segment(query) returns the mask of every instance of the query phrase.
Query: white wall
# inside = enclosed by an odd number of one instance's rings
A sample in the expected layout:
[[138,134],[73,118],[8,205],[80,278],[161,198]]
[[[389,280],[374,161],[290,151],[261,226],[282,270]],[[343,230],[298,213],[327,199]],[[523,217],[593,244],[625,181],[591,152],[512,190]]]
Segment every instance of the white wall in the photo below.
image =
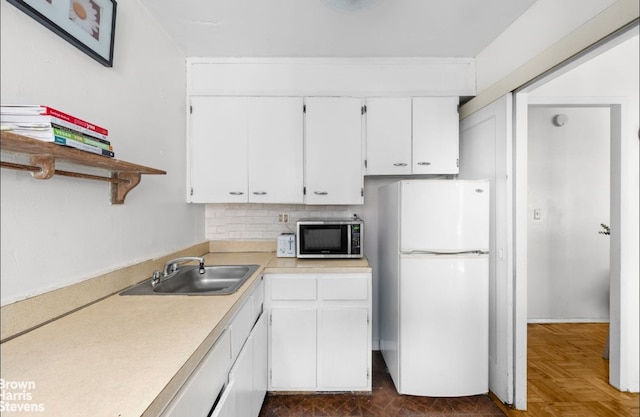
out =
[[[1,79],[2,103],[46,104],[108,128],[117,158],[167,171],[166,176],[143,176],[141,184],[129,193],[124,205],[109,205],[109,185],[104,182],[58,177],[47,180],[35,180],[27,173],[2,168],[1,177],[1,277],[2,305],[86,279],[117,268],[168,253],[204,240],[204,207],[185,205],[185,59],[137,0],[118,2],[115,47],[114,68],[104,67],[7,2],[1,2]],[[15,159],[3,153],[3,159]]]
[[[599,234],[601,223],[609,225],[609,206],[610,198],[609,175],[610,120],[608,108],[562,108],[529,106],[528,152],[528,317],[530,321],[609,321],[609,238]],[[552,119],[559,114],[567,115],[568,121],[564,126],[556,126]],[[534,219],[533,210],[539,210],[540,219]]]

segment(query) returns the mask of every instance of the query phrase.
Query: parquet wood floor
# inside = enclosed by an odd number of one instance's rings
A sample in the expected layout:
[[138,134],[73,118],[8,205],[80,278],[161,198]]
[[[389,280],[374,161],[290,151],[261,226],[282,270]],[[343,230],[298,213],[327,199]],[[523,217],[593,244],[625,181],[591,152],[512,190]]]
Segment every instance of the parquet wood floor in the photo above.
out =
[[507,409],[500,403],[501,409],[510,417],[639,417],[639,394],[620,392],[608,383],[609,373],[608,369],[609,363],[602,357],[608,329],[608,323],[591,323],[563,324],[528,324],[528,403],[527,412]]

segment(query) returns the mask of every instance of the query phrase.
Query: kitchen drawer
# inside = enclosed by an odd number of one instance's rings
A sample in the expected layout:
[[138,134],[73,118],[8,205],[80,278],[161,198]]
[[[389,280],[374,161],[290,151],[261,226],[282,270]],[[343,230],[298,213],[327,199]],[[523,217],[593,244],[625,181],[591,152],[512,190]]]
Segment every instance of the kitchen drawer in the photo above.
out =
[[296,276],[280,276],[271,278],[271,287],[270,296],[271,300],[316,300],[317,296],[317,290],[316,279],[312,278]]
[[369,300],[369,292],[368,287],[369,279],[367,274],[359,275],[350,274],[346,275],[340,274],[324,275],[320,280],[320,294],[322,300]]
[[231,347],[232,361],[235,361],[250,333],[254,323],[253,316],[253,305],[252,300],[250,297],[243,305],[233,319],[229,327],[231,334]]

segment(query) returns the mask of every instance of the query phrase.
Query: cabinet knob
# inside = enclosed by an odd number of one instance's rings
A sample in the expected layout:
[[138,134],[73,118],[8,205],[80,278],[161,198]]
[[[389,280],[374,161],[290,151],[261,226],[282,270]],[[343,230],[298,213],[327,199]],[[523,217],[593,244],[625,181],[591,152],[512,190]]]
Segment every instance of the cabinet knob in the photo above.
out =
[[252,193],[255,195],[266,195],[267,193],[268,192],[260,191],[256,191]]
[[400,162],[392,164],[397,167],[402,167],[407,166],[407,164],[402,162]]
[[421,166],[427,166],[431,165],[431,162],[418,162],[417,164]]
[[245,193],[237,191],[233,191],[228,193],[231,195],[242,195]]
[[314,194],[319,195],[328,195],[328,192],[324,191],[315,191]]

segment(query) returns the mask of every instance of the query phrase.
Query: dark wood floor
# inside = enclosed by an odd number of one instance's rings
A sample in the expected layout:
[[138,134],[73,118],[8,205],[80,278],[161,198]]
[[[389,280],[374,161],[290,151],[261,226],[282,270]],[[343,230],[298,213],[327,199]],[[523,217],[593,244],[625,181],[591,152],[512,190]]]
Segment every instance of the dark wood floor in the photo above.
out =
[[398,395],[379,352],[373,351],[373,371],[372,390],[371,394],[348,394],[288,395],[267,395],[259,417],[345,417],[349,416],[362,417],[420,417],[424,416],[435,417],[439,416],[456,417],[496,417],[505,415],[489,397],[485,395],[460,398],[444,398],[418,397]]

